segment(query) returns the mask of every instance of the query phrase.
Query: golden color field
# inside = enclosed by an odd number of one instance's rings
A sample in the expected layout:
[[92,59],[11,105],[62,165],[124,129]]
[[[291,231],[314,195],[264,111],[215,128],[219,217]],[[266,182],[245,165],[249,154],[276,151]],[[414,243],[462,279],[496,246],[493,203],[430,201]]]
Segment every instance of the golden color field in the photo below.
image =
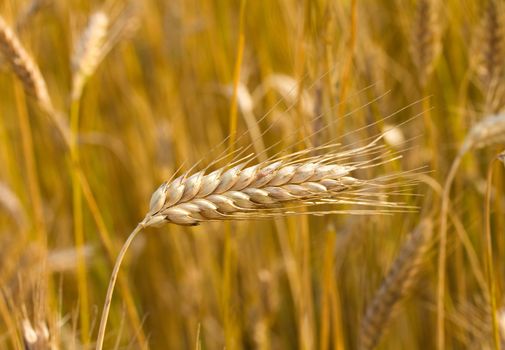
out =
[[[505,346],[505,129],[505,3],[501,0],[107,0],[0,0],[0,349],[67,349],[499,349]],[[120,267],[109,308],[106,295],[119,249],[137,226]]]

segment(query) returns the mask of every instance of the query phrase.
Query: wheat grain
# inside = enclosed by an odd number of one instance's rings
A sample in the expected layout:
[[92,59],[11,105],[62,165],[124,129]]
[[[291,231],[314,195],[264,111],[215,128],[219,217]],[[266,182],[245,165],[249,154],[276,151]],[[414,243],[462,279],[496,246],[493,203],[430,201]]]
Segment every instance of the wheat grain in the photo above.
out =
[[45,81],[37,65],[25,49],[12,29],[7,24],[4,19],[0,16],[0,50],[5,58],[9,63],[14,73],[20,80],[26,93],[34,97],[39,104],[47,111],[53,111],[52,104]]
[[432,233],[432,221],[426,218],[416,229],[403,246],[398,256],[393,263],[386,277],[366,311],[365,316],[361,324],[360,335],[360,349],[373,349],[377,345],[392,314],[402,298],[406,297],[415,285],[418,279],[422,264],[426,254],[430,246]]
[[76,45],[72,59],[73,75],[72,97],[74,100],[79,98],[82,93],[82,90],[86,81],[93,73],[96,69],[100,61],[103,56],[104,44],[107,34],[109,24],[109,20],[106,14],[100,11],[95,13],[91,16],[87,27]]

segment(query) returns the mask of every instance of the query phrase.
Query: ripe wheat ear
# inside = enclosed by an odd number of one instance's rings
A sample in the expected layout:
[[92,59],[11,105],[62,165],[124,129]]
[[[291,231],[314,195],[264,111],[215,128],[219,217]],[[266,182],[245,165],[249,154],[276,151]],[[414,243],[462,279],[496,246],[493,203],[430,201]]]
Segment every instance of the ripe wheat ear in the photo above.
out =
[[378,344],[390,320],[398,307],[402,299],[408,296],[416,284],[432,242],[431,240],[433,233],[433,225],[430,219],[424,219],[409,237],[404,244],[381,285],[367,309],[361,324],[359,339],[360,343],[359,350],[374,349]]
[[[393,188],[400,188],[411,183],[399,181],[403,174],[392,174],[381,177],[368,179],[362,178],[358,175],[362,170],[379,166],[385,163],[391,162],[401,157],[387,151],[379,142],[383,135],[365,146],[338,152],[338,145],[330,144],[293,153],[265,161],[255,165],[249,165],[252,157],[248,156],[241,160],[208,173],[204,170],[192,174],[186,173],[174,180],[163,183],[152,195],[149,212],[130,235],[120,251],[113,270],[105,301],[97,340],[96,349],[102,350],[106,325],[114,287],[122,260],[133,239],[143,228],[171,223],[181,225],[195,225],[208,221],[253,219],[308,214],[321,215],[335,213],[384,213],[413,209],[403,204],[391,202],[381,197],[391,194],[405,194],[400,191],[392,191]],[[337,205],[337,204],[380,207],[362,211],[356,211],[343,209],[319,210],[317,205]]]
[[0,16],[0,51],[11,67],[13,72],[21,82],[26,93],[34,97],[44,110],[49,111],[53,110],[52,103],[47,88],[46,83],[36,63],[28,53],[13,30],[7,24],[4,19]]

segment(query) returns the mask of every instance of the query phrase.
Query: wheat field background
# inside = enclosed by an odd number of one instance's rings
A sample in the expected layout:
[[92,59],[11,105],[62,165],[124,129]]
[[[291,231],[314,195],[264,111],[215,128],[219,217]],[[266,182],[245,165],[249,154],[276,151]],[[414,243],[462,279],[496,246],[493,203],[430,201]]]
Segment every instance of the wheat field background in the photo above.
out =
[[[303,215],[261,219],[253,213],[246,220],[202,223],[196,227],[167,224],[159,228],[147,228],[136,237],[121,268],[105,335],[104,349],[499,349],[505,345],[505,310],[502,306],[505,271],[505,169],[498,156],[505,146],[505,56],[505,9],[503,1],[373,0],[167,0],[127,1],[1,0],[0,5],[0,317],[0,349],[94,349],[102,308],[114,261],[124,240],[148,212],[150,196],[161,183],[186,170],[198,171],[215,160],[222,167],[230,159],[219,157],[245,149],[258,155],[258,160],[336,142],[344,147],[358,147],[387,131],[381,144],[399,158],[358,173],[366,178],[393,175],[409,184],[387,198],[404,204],[386,213],[371,205],[369,215],[338,213],[323,216]],[[350,211],[356,207],[345,203],[340,206],[326,205],[326,210]]]

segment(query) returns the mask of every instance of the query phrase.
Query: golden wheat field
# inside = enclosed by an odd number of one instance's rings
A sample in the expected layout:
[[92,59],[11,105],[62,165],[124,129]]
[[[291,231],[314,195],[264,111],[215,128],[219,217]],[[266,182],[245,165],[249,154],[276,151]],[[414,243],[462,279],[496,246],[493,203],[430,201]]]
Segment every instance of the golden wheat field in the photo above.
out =
[[505,349],[505,30],[505,1],[499,0],[113,0],[0,0],[0,349],[228,349]]

